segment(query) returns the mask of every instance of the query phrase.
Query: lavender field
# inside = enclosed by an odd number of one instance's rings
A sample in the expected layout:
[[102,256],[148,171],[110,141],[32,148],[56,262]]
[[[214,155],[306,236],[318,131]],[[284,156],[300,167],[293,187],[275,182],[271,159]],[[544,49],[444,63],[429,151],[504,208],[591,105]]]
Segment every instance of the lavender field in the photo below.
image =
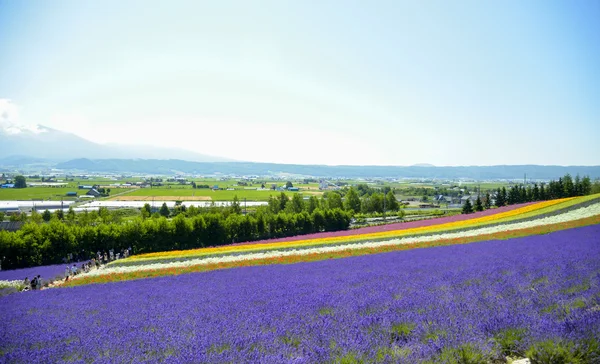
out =
[[582,363],[598,362],[600,335],[600,225],[517,239],[423,249],[308,263],[243,268],[107,284],[27,292],[0,297],[0,362],[16,363],[83,362],[103,363],[116,362],[230,362],[234,363],[415,362],[481,363],[527,356],[539,362],[561,350],[566,361],[577,359]]

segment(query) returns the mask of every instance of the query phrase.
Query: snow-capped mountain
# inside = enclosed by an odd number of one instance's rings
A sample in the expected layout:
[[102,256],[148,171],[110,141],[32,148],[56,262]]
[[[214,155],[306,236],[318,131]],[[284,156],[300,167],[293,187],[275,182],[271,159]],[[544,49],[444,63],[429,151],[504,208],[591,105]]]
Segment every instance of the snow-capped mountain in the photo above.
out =
[[102,159],[106,158],[181,159],[200,162],[223,162],[232,160],[197,153],[181,149],[146,146],[106,145],[95,143],[80,137],[74,134],[39,125],[22,125],[5,121],[0,124],[0,159],[10,156],[25,156],[52,160],[63,161],[79,158],[85,158]]

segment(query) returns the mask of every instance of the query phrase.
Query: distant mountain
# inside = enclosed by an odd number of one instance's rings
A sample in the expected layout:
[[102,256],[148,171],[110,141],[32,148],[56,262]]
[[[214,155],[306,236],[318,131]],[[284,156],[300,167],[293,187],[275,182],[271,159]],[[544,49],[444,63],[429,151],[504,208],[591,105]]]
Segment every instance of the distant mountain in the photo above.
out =
[[[74,134],[39,125],[33,126],[21,126],[13,124],[2,124],[0,128],[0,156],[18,156],[35,159],[40,158],[51,161],[66,161],[79,158],[89,158],[100,159],[111,158],[182,159],[199,162],[224,162],[233,160],[186,151],[182,149],[147,146],[105,145],[92,142]],[[0,160],[0,166],[4,165]]]
[[304,165],[240,162],[220,162],[208,163],[179,160],[137,159],[103,159],[99,160],[85,159],[77,159],[55,165],[60,169],[93,172],[135,173],[146,174],[165,174],[184,173],[204,175],[218,174],[257,175],[268,175],[284,173],[320,177],[360,177],[367,178],[378,177],[456,179],[462,178],[479,180],[502,179],[522,179],[526,173],[528,179],[556,179],[568,173],[572,175],[589,176],[593,178],[600,178],[600,166],[551,166],[529,165],[473,166],[455,167],[399,166],[340,166]]

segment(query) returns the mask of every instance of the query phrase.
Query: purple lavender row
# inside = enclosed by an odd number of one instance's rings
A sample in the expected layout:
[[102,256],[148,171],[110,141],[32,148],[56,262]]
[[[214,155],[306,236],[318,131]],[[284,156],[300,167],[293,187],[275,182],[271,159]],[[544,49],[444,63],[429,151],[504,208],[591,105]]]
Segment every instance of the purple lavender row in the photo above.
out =
[[[0,362],[161,362],[310,363],[361,360],[368,362],[439,362],[460,350],[472,350],[486,358],[502,358],[509,353],[523,353],[534,344],[544,341],[582,343],[600,339],[600,224],[543,235],[517,239],[423,249],[309,263],[243,268],[107,284],[29,292],[0,297]],[[510,333],[518,339],[506,342]]]
[[[31,280],[34,275],[36,276],[39,274],[44,280],[48,280],[59,277],[64,277],[66,265],[64,264],[59,264],[57,265],[52,265],[35,267],[11,270],[6,270],[0,271],[0,280],[12,281],[13,280],[23,280],[27,277]],[[78,267],[83,263],[76,263]],[[69,264],[70,267],[73,263]]]

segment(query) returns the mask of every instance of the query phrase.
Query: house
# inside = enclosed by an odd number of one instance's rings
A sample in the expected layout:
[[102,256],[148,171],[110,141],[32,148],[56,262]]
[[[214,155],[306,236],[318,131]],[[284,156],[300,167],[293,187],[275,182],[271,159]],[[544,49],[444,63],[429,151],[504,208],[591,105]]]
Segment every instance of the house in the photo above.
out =
[[324,189],[328,189],[329,185],[329,183],[327,181],[321,180],[319,184],[319,189],[324,190]]
[[22,226],[24,223],[20,221],[9,221],[7,222],[0,222],[0,230],[9,231],[13,232],[19,230]]
[[89,190],[86,194],[86,195],[90,196],[99,197],[101,194],[95,189],[93,188]]
[[217,185],[215,185],[211,188],[214,190],[219,190],[219,186]]

